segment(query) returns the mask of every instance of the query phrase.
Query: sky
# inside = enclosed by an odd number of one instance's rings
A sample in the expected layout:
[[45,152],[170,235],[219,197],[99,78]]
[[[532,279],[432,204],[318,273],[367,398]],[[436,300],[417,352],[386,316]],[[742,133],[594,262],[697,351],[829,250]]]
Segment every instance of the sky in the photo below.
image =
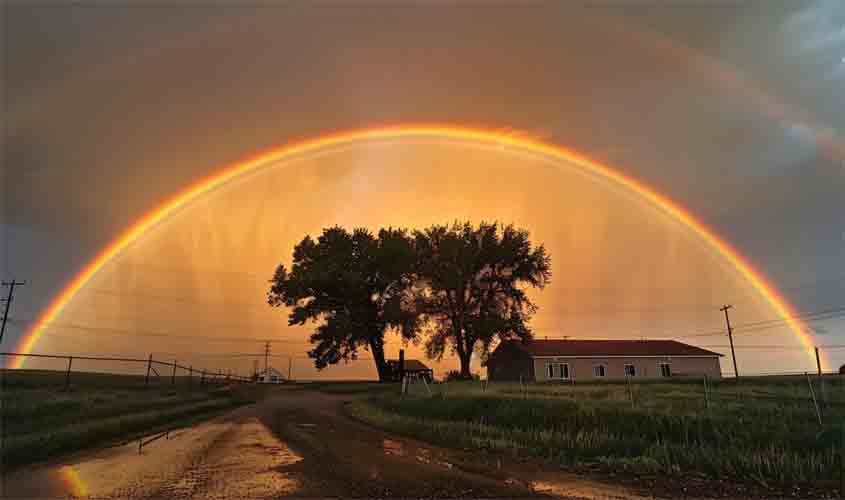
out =
[[[434,122],[509,131],[577,150],[639,180],[690,210],[763,272],[802,314],[845,307],[845,127],[841,89],[845,81],[845,7],[838,1],[777,2],[645,2],[631,1],[568,3],[324,2],[257,2],[248,7],[224,2],[4,2],[2,237],[2,277],[28,280],[16,293],[5,351],[80,268],[127,226],[176,191],[232,163],[266,149],[332,132],[388,124]],[[165,356],[212,355],[260,351],[259,343],[208,342],[200,349],[184,340],[144,337],[144,332],[279,339],[273,353],[303,357],[307,331],[288,331],[283,312],[264,309],[262,283],[298,240],[329,224],[421,226],[464,218],[518,222],[552,250],[554,283],[538,296],[537,336],[623,337],[694,333],[723,328],[719,305],[734,302],[737,324],[772,319],[772,311],[693,236],[643,205],[562,165],[549,165],[525,155],[436,142],[370,145],[286,164],[222,190],[183,211],[129,250],[74,301],[61,322],[86,328],[60,330],[35,351],[149,353],[154,347]],[[744,363],[752,370],[800,371],[812,368],[784,328],[770,328],[745,337]],[[836,318],[811,322],[818,345],[845,345],[845,322]],[[309,376],[364,376],[370,366],[342,367],[316,375],[302,358],[295,369]],[[693,338],[700,345],[723,346],[723,336]],[[845,363],[845,350],[829,350],[830,366]]]

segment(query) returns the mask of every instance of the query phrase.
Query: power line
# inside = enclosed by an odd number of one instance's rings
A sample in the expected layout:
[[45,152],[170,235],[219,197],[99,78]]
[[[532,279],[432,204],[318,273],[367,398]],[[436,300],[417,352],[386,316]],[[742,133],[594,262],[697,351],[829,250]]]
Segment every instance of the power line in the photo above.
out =
[[[787,316],[776,319],[765,320],[742,324],[736,326],[737,329],[775,323],[786,322],[793,320],[807,320],[812,319],[817,316],[838,315],[841,313],[845,313],[845,307],[837,307],[814,312],[803,313],[791,316]],[[828,318],[819,318],[823,320]]]
[[199,299],[187,296],[165,295],[160,295],[145,293],[127,292],[108,289],[92,288],[88,291],[101,295],[135,297],[170,302],[180,302],[201,305],[225,305],[235,304],[244,307],[266,310],[273,310],[267,303],[238,301],[231,301],[224,299],[219,300],[209,299]]
[[[177,266],[171,265],[165,266],[155,263],[148,259],[139,259],[136,257],[119,261],[115,264],[122,264],[154,270],[169,273],[176,271],[187,271],[196,274],[207,274],[205,273],[235,275],[241,278],[247,278],[267,282],[271,281],[266,277],[254,272],[245,271],[242,269],[229,269],[206,267],[197,267]],[[266,274],[271,277],[275,269],[275,267]]]
[[[182,335],[159,332],[102,327],[97,327],[68,323],[49,323],[46,328],[79,330],[96,332],[109,335],[140,337],[156,337],[180,339],[193,340],[200,340],[224,342],[258,342],[262,343],[267,341],[295,344],[311,344],[307,341],[300,341],[288,339],[266,338],[236,337],[226,337],[191,335]],[[28,322],[16,319],[9,319],[10,322],[23,324]],[[48,332],[43,334],[51,335]]]
[[[741,329],[740,333],[745,336],[763,331],[778,328],[783,328],[787,326],[786,324],[771,324],[767,325],[763,325]],[[812,318],[804,319],[801,321],[808,322],[812,322],[830,320],[845,317],[845,313],[839,314],[820,318]]]
[[[827,320],[845,316],[845,307],[839,307],[826,310],[801,314],[774,319],[742,324],[733,326],[735,332],[740,332],[744,334],[766,329],[786,326],[790,321],[797,320],[808,322]],[[714,331],[684,335],[676,335],[673,337],[680,338],[708,336],[713,336],[725,334],[725,330]]]

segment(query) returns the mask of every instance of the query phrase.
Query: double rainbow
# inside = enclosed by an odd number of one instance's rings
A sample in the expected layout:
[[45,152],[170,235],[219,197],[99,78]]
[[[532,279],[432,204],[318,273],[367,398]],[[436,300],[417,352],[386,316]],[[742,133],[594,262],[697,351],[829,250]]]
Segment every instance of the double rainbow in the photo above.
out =
[[[314,153],[323,149],[348,146],[362,141],[431,138],[463,141],[521,149],[574,165],[595,176],[609,180],[627,189],[690,229],[730,263],[734,269],[760,293],[795,334],[811,359],[814,355],[812,338],[799,320],[794,310],[769,281],[734,249],[688,211],[665,196],[658,193],[637,180],[572,150],[531,138],[494,130],[444,125],[421,125],[411,124],[357,130],[327,135],[273,149],[227,167],[209,177],[187,187],[148,212],[102,250],[63,288],[20,340],[18,352],[29,353],[43,332],[61,313],[78,292],[110,261],[142,235],[191,202],[237,178],[273,164],[293,157]],[[24,357],[17,357],[11,366],[19,369],[24,363]]]

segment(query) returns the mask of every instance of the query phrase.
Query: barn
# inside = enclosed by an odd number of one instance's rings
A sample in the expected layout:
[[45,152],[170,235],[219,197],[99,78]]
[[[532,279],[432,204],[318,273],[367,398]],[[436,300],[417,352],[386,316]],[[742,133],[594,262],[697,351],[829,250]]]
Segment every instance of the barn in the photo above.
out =
[[544,381],[614,379],[629,377],[653,378],[683,376],[700,376],[721,377],[720,354],[687,344],[672,340],[556,340],[508,341],[500,343],[490,355],[487,362],[488,379],[495,381]]

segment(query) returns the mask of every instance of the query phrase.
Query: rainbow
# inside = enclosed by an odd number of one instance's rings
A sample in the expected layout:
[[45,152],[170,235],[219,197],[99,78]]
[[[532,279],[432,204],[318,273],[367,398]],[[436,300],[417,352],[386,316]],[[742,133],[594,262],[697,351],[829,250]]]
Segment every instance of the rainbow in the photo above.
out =
[[64,489],[70,497],[75,498],[87,497],[89,493],[86,483],[83,481],[78,472],[73,466],[63,466],[58,470],[58,475],[60,482]]
[[[104,266],[145,233],[193,201],[237,178],[277,162],[329,148],[345,147],[361,141],[430,138],[465,141],[488,145],[521,149],[571,164],[591,174],[620,185],[657,208],[695,233],[729,262],[732,266],[771,306],[786,321],[812,360],[814,355],[812,338],[802,323],[796,318],[797,314],[771,283],[733,248],[687,210],[639,181],[584,155],[563,147],[525,136],[494,130],[445,125],[406,124],[341,132],[287,145],[264,152],[224,168],[212,175],[186,187],[145,214],[102,250],[73,278],[42,312],[33,325],[20,340],[18,352],[29,353],[42,333],[56,319],[71,300]],[[20,369],[25,359],[18,356],[11,366]]]

